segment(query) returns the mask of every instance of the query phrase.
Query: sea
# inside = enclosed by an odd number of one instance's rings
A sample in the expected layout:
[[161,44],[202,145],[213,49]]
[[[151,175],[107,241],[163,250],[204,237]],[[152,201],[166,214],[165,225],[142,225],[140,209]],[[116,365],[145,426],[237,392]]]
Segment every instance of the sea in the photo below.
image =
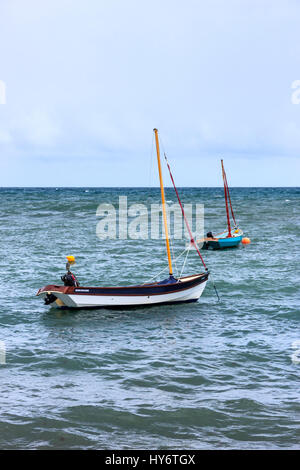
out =
[[[118,216],[120,197],[125,197],[132,210],[160,203],[160,189],[153,188],[0,188],[0,281],[1,285],[0,326],[0,449],[300,449],[300,188],[231,188],[231,200],[238,224],[252,243],[227,250],[201,250],[203,259],[210,273],[209,281],[199,301],[195,303],[122,309],[64,310],[45,304],[35,293],[46,284],[60,284],[68,254],[76,257],[76,263],[72,268],[82,286],[112,286],[141,284],[159,275],[161,280],[167,277],[167,256],[163,238],[108,238],[99,237],[99,205],[105,204],[114,216]],[[226,230],[227,225],[223,188],[178,188],[183,203],[204,205],[204,233]],[[204,268],[195,250],[190,250],[184,266],[183,275],[202,272]],[[174,260],[185,250],[186,240],[172,238],[172,255]],[[167,203],[177,203],[175,192],[166,187]],[[174,263],[174,275],[181,271],[185,259],[184,255]]]

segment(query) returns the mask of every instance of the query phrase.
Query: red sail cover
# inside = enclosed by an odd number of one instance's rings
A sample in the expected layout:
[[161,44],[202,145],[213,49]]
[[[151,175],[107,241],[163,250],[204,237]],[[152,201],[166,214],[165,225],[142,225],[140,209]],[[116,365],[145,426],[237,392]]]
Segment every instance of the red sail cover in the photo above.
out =
[[232,206],[231,201],[229,190],[226,173],[224,168],[223,161],[222,159],[221,161],[222,169],[222,173],[224,185],[224,189],[225,201],[227,218],[228,230],[228,237],[231,237],[230,214],[229,216],[228,201],[229,201],[232,216],[235,226],[237,225],[236,222]]
[[224,171],[226,184],[228,197],[230,205],[232,217],[234,222],[235,226],[237,225],[236,222],[232,206],[231,201],[229,189],[228,182],[227,183],[227,178],[225,170]]

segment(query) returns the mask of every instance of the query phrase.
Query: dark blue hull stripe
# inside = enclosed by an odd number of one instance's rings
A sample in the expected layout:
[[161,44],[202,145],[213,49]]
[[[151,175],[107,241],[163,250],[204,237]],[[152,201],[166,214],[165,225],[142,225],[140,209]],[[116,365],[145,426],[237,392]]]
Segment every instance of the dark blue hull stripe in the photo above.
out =
[[123,296],[131,296],[151,295],[166,294],[175,293],[179,291],[188,289],[198,285],[204,282],[208,279],[208,274],[204,274],[203,276],[197,278],[190,281],[184,282],[178,282],[174,284],[157,285],[143,286],[121,287],[100,288],[88,287],[82,287],[74,288],[74,292],[66,292],[70,295],[74,294],[79,295],[100,295]]

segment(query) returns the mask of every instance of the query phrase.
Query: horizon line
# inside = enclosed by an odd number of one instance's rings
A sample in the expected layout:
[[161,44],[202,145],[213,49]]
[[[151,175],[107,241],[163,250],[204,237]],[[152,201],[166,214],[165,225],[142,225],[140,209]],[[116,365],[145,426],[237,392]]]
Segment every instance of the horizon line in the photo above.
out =
[[[68,189],[68,188],[72,189],[76,188],[81,189],[79,188],[100,189],[133,189],[131,188],[138,189],[160,189],[159,185],[157,186],[0,186],[0,189]],[[255,189],[260,188],[268,188],[272,189],[276,188],[281,189],[291,188],[296,189],[300,189],[300,186],[230,186],[231,189],[251,188]],[[178,188],[197,189],[223,188],[223,184],[218,186],[177,186]],[[173,186],[164,186],[165,189],[174,189]]]

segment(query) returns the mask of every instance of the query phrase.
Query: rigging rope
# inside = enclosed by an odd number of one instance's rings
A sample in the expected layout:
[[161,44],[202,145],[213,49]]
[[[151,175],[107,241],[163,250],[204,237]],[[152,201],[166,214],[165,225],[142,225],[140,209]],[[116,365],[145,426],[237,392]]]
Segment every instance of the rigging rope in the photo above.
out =
[[170,243],[172,252],[172,256],[174,261],[175,269],[178,277],[178,270],[176,262],[176,259],[174,257],[174,252],[172,240],[173,239],[169,238]]
[[184,269],[187,259],[188,255],[190,250],[188,248],[187,252],[183,265],[181,270],[180,277],[182,276]]
[[[187,250],[187,255],[186,255],[180,275],[181,276],[183,272],[188,255],[192,245],[194,246],[199,256],[206,271],[209,271],[202,257],[197,244],[194,238],[187,219],[185,214],[184,209],[179,196],[174,180],[168,160],[165,151],[164,156],[166,161],[170,176],[181,210],[182,214],[190,236],[190,243],[188,247],[184,249],[181,254],[175,258],[175,265],[178,272],[176,262]],[[169,267],[166,267],[157,274],[147,281],[142,284],[143,285],[149,283],[153,280],[157,279],[159,275],[166,271]],[[212,282],[219,302],[220,298],[214,281],[211,275]],[[173,245],[172,250],[173,252]],[[174,259],[174,254],[173,257]]]
[[220,299],[216,286],[212,276],[210,272],[212,282],[213,284],[214,289],[216,293],[218,300],[219,302],[220,300]]
[[[184,209],[179,196],[173,177],[165,152],[164,151],[164,155],[169,172],[172,183],[179,203],[182,213],[185,222],[189,233],[190,239],[190,243],[188,247],[183,250],[183,251],[174,261],[177,273],[178,273],[176,262],[187,250],[187,255],[186,255],[182,269],[180,275],[181,276],[186,263],[187,258],[192,244],[197,252],[199,256],[206,271],[209,271],[203,259],[198,246],[193,236],[187,219],[185,214]],[[166,267],[148,281],[144,282],[142,285],[144,285],[156,279],[157,277],[168,269],[168,267]],[[216,286],[211,276],[212,281],[214,289],[217,296],[219,302],[220,300]],[[172,250],[173,253],[173,247],[171,242]],[[174,259],[174,253],[173,256]]]
[[187,219],[177,190],[173,177],[168,161],[165,152],[164,155],[169,172],[172,183],[178,200],[182,213],[185,222],[189,233],[190,239],[191,244],[194,246],[202,262],[205,269],[206,270],[208,270],[200,252],[197,244],[195,241],[193,236]]
[[[164,151],[164,156],[166,161],[170,176],[176,195],[182,212],[183,217],[187,227],[190,237],[190,242],[195,248],[201,260],[206,271],[208,271],[208,269],[205,263],[199,250],[199,248],[193,236],[187,219],[176,187],[170,167],[166,156],[166,153]],[[211,277],[214,289],[216,293],[218,300],[220,302],[220,298],[214,281],[212,277],[211,275]],[[190,246],[186,250],[190,250]],[[186,262],[187,257],[187,255],[185,260]]]
[[[143,283],[142,285],[149,283],[153,280],[157,279],[162,273],[168,270],[168,266],[166,267],[154,276],[148,280]],[[175,260],[174,263],[188,250],[190,250],[190,246],[186,247]]]

